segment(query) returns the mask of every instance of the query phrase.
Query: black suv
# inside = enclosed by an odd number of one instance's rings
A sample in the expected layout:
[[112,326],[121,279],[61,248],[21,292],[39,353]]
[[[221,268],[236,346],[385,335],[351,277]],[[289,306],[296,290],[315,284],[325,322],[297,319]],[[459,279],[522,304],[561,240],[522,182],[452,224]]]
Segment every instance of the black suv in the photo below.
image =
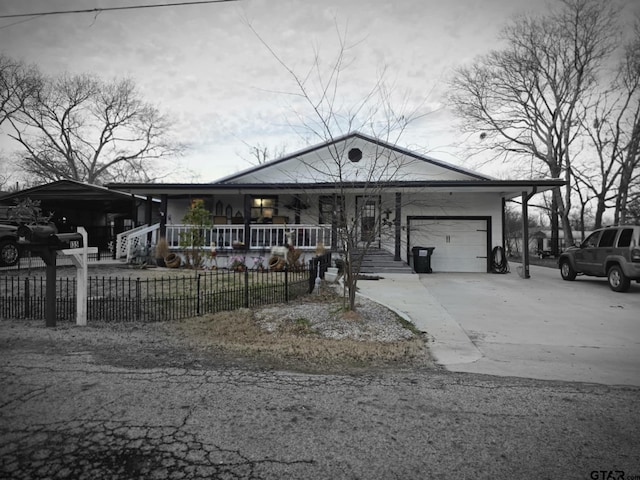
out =
[[602,277],[607,277],[610,288],[618,292],[624,292],[629,289],[631,279],[640,282],[640,226],[617,226],[603,228],[595,231],[585,239],[579,247],[571,247],[560,255],[559,264],[561,275],[564,280],[572,281],[580,274]]
[[0,266],[11,266],[16,264],[20,257],[20,250],[17,243],[17,226],[15,225],[4,223],[0,223]]

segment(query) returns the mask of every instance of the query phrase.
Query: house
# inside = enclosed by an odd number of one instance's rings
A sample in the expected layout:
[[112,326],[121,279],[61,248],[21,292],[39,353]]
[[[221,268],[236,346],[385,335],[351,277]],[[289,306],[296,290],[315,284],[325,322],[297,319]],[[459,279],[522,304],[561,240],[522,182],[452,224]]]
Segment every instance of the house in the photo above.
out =
[[[540,256],[547,256],[551,255],[553,243],[553,235],[551,229],[544,229],[536,231],[530,235],[529,242],[529,252],[533,253]],[[565,240],[564,231],[559,228],[556,241],[559,251],[561,252],[574,245],[579,244],[588,236],[593,232],[588,230],[583,231],[573,230],[572,235],[574,242],[573,244],[567,244]],[[516,238],[517,241],[521,242],[521,236]]]
[[[401,148],[393,144],[357,132],[345,135],[209,183],[115,183],[106,186],[111,189],[160,202],[160,222],[153,226],[150,218],[145,219],[146,225],[130,235],[148,235],[150,229],[166,237],[172,249],[179,249],[179,233],[190,227],[181,224],[181,220],[194,200],[201,199],[212,214],[213,226],[206,231],[206,248],[215,247],[220,257],[240,251],[250,256],[267,255],[273,246],[288,244],[300,249],[310,257],[319,245],[338,252],[344,248],[340,233],[348,225],[355,225],[354,248],[366,244],[389,254],[396,260],[410,263],[414,246],[433,247],[432,267],[435,272],[490,272],[492,248],[499,246],[504,247],[504,201],[523,196],[523,217],[527,216],[526,205],[532,195],[564,185],[561,180],[500,180]],[[122,237],[119,250],[126,252],[129,241]]]

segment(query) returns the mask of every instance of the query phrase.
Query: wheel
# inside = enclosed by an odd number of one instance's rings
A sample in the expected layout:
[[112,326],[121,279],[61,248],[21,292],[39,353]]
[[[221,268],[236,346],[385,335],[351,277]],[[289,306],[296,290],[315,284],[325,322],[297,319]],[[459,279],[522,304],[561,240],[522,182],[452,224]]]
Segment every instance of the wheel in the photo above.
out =
[[614,291],[619,292],[623,292],[627,291],[630,287],[630,279],[625,276],[620,266],[618,265],[614,265],[609,268],[608,273],[608,280],[610,288]]
[[15,242],[11,240],[4,240],[0,242],[0,265],[5,266],[12,266],[18,263],[20,255],[19,250]]
[[573,269],[568,260],[563,260],[560,265],[560,270],[562,278],[567,281],[574,281],[577,275],[577,272]]

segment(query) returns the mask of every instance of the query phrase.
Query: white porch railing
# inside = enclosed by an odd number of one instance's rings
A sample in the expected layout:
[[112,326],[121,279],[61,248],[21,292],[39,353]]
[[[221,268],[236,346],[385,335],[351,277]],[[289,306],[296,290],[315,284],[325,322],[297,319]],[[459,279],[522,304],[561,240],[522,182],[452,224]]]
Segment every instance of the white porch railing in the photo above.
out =
[[[327,248],[331,248],[331,225],[275,225],[251,224],[250,229],[250,240],[249,249],[255,250],[268,249],[274,246],[280,246],[286,243],[290,244],[297,248],[311,250],[315,249],[321,243]],[[204,249],[209,249],[215,245],[218,250],[230,249],[244,243],[244,225],[214,225],[204,230],[205,244]],[[180,242],[180,233],[188,231],[193,226],[180,224],[166,225],[166,238],[170,248],[175,249],[179,248]]]
[[116,258],[123,258],[127,257],[129,250],[129,236],[135,236],[144,229],[148,228],[148,225],[144,224],[146,225],[139,226],[124,232],[117,234],[116,239]]
[[160,224],[155,224],[150,226],[144,225],[117,235],[117,246],[118,258],[126,257],[128,263],[133,256],[137,248],[141,246],[145,246],[147,242],[147,234],[152,233],[151,243],[154,244],[157,242],[157,233],[159,230]]
[[[205,249],[210,249],[214,244],[218,249],[227,248],[232,248],[235,243],[243,243],[244,239],[244,225],[215,225],[204,229]],[[180,247],[180,234],[188,231],[194,226],[181,224],[168,224],[166,227],[166,237],[168,244],[171,249],[176,249]]]

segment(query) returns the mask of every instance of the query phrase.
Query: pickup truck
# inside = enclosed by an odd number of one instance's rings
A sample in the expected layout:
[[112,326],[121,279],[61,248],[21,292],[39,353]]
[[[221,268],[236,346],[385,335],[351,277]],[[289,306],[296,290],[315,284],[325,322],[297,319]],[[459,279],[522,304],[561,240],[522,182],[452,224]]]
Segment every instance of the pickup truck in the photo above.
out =
[[18,263],[21,253],[20,249],[17,242],[17,226],[9,223],[0,223],[0,266],[12,266]]

